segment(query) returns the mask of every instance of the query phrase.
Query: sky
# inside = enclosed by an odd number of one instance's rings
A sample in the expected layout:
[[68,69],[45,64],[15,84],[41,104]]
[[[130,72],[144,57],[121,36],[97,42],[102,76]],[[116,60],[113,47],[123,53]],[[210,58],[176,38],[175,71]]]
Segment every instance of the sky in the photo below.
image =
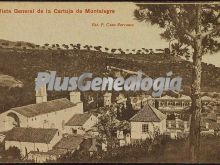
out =
[[[30,14],[18,14],[14,13],[8,14],[4,14],[0,13],[0,39],[4,39],[14,41],[25,41],[37,44],[43,44],[48,43],[52,44],[56,43],[63,44],[68,44],[72,43],[75,44],[79,43],[83,45],[89,44],[95,46],[101,46],[111,48],[133,49],[150,48],[154,49],[165,48],[169,45],[166,41],[161,39],[160,34],[163,30],[156,26],[153,26],[148,23],[143,22],[139,22],[134,18],[133,13],[136,7],[134,3],[130,2],[123,3],[117,2],[111,3],[113,2],[74,2],[58,2],[54,3],[50,2],[0,2],[0,9],[6,10],[7,9],[14,11],[14,9],[25,10],[35,9],[36,12],[39,9],[44,10],[49,9],[53,11],[56,9],[70,9],[75,10],[80,9],[84,11],[86,9],[103,9],[114,10],[115,14],[84,14],[86,13],[78,14],[58,14],[54,13],[48,14],[49,13],[40,14],[36,13]],[[203,61],[213,64],[220,67],[220,52],[216,54],[204,56]],[[107,26],[103,27],[92,26],[92,24],[102,24],[106,25],[107,24],[134,24],[130,27],[119,27],[121,26],[111,27]]]

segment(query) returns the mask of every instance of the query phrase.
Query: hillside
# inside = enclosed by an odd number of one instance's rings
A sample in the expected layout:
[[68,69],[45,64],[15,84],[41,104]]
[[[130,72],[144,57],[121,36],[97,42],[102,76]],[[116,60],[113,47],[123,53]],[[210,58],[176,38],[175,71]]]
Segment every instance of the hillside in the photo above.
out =
[[3,87],[15,88],[16,87],[22,87],[23,86],[22,82],[18,81],[19,80],[14,79],[14,77],[2,74],[0,74],[0,86]]
[[43,46],[37,45],[33,43],[21,41],[10,41],[2,39],[0,39],[0,48],[3,49],[15,49],[19,50],[34,49],[40,49],[51,48],[49,45],[48,47],[46,43],[46,46]]
[[[176,57],[174,58],[162,53],[152,54],[119,54],[112,54],[100,51],[86,50],[66,50],[62,49],[58,50],[22,49],[0,48],[0,74],[11,76],[17,80],[21,81],[23,83],[23,87],[19,87],[11,88],[3,86],[0,87],[0,111],[4,111],[12,107],[35,103],[34,79],[39,71],[48,71],[46,70],[57,71],[58,76],[78,76],[84,72],[91,72],[95,75],[99,75],[107,74],[111,75],[114,73],[109,73],[106,69],[107,66],[112,66],[135,71],[141,70],[152,77],[164,76],[168,71],[173,71],[174,75],[179,75],[183,77],[184,92],[189,92],[189,89],[191,81],[191,71],[192,67],[191,63]],[[220,68],[218,68],[213,65],[203,63],[202,82],[202,90],[212,92],[220,92]],[[49,100],[61,97],[68,97],[68,92],[49,92],[48,95]],[[86,94],[84,94],[82,99],[86,100]]]

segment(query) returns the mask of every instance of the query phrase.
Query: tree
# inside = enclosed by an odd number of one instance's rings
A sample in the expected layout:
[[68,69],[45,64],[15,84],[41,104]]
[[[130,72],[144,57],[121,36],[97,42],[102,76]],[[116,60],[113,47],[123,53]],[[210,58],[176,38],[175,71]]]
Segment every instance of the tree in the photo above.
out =
[[149,49],[149,54],[154,54],[154,53],[153,49]]
[[90,49],[89,45],[85,45],[84,47],[86,50],[90,50]]
[[108,52],[109,48],[105,48],[105,51]]
[[112,48],[114,49],[111,49],[111,52],[114,54],[116,50],[117,49]]
[[69,48],[69,46],[65,44],[62,44],[63,48],[65,48],[67,51]]
[[52,48],[55,48],[56,47],[55,44],[52,44]]
[[44,44],[45,48],[46,47],[50,45],[47,43]]
[[90,51],[93,47],[91,44],[89,47]]
[[65,47],[68,51],[69,47],[67,44]]
[[17,47],[21,47],[22,45],[22,43],[20,42],[18,42],[14,45]]
[[94,49],[98,51],[101,51],[101,48],[103,47],[99,46],[94,46]]
[[116,144],[116,137],[114,135],[117,130],[117,122],[116,118],[117,116],[117,112],[115,107],[103,107],[101,108],[100,109],[101,115],[99,117],[99,121],[97,125],[98,130],[99,134],[99,141],[102,143],[107,143],[107,150],[112,150],[113,148]]
[[165,48],[164,51],[165,54],[170,54],[170,49],[169,48]]
[[98,141],[100,141],[102,143],[106,143],[107,145],[107,150],[110,151],[118,145],[118,141],[116,135],[117,130],[123,131],[126,130],[131,129],[129,128],[130,124],[128,122],[124,121],[119,121],[117,118],[117,108],[113,106],[109,107],[101,107],[99,110],[101,113],[99,117],[99,121],[97,125],[98,130],[99,134],[99,138]]
[[9,46],[9,43],[7,42],[3,42],[2,45],[7,46]]
[[74,46],[71,42],[70,46],[74,49]]
[[31,43],[26,43],[27,46],[33,49],[34,47],[35,49],[35,45]]
[[9,147],[7,151],[6,149],[5,156],[8,157],[13,157],[13,159],[21,159],[22,155],[21,157],[21,153],[20,149],[14,146],[13,147]]
[[80,50],[81,44],[78,43],[76,46],[78,50]]
[[219,22],[220,18],[220,6],[216,4],[162,4],[160,5],[156,4],[152,5],[146,4],[137,4],[138,8],[133,12],[137,20],[149,22],[153,25],[159,25],[159,27],[164,29],[164,32],[160,36],[168,41],[175,39],[179,42],[180,46],[180,51],[183,47],[187,46],[193,51],[192,56],[193,61],[191,93],[192,104],[191,107],[191,117],[190,134],[189,138],[190,146],[189,152],[191,161],[196,162],[198,161],[200,141],[200,118],[202,105],[201,104],[201,72],[202,68],[201,64],[202,60],[202,57],[205,53],[218,51],[220,49],[220,45],[219,40],[215,40],[220,36],[220,26]]
[[137,52],[135,53],[140,54],[141,52],[141,50],[137,50]]

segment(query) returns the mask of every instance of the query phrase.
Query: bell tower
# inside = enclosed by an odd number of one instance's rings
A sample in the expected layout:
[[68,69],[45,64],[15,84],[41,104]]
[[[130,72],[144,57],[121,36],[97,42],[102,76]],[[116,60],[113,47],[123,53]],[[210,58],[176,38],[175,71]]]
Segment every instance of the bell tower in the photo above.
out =
[[105,93],[103,97],[104,97],[104,106],[110,106],[111,104],[111,100],[112,94],[110,93]]
[[[44,85],[38,90],[36,90],[36,104],[44,102],[47,102],[47,89],[46,84]],[[35,78],[35,82],[36,84],[36,80]]]
[[81,102],[80,93],[80,92],[73,91],[71,92],[70,93],[70,100],[71,102],[76,104],[77,103]]

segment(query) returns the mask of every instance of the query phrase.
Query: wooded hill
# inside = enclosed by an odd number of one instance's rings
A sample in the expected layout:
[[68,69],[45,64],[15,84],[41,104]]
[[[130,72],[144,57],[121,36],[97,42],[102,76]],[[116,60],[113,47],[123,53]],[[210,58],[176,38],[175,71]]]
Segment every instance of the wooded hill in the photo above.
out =
[[[101,50],[77,49],[34,49],[36,48],[28,49],[13,48],[5,46],[0,48],[0,74],[2,74],[14,77],[18,81],[23,83],[23,87],[0,87],[0,111],[2,112],[12,107],[35,103],[34,79],[36,78],[38,72],[43,71],[57,71],[57,75],[61,77],[67,76],[71,77],[80,75],[85,72],[92,72],[93,76],[98,75],[98,76],[107,75],[114,75],[114,73],[106,70],[107,66],[111,66],[136,71],[141,70],[150,77],[155,78],[160,76],[164,77],[167,72],[172,71],[174,76],[179,76],[183,77],[183,88],[185,93],[189,94],[191,79],[191,71],[192,67],[191,62],[182,59],[178,57],[171,56],[167,53],[153,53],[145,54],[141,53],[131,54],[122,54],[102,52]],[[215,65],[203,63],[202,68],[202,91],[209,92],[220,92],[220,68],[213,66]],[[68,97],[68,92],[48,92],[48,100],[64,97]],[[86,103],[87,98],[86,94],[83,94],[83,99]],[[93,93],[92,95],[96,95],[98,93]],[[28,43],[22,42],[24,44]]]

